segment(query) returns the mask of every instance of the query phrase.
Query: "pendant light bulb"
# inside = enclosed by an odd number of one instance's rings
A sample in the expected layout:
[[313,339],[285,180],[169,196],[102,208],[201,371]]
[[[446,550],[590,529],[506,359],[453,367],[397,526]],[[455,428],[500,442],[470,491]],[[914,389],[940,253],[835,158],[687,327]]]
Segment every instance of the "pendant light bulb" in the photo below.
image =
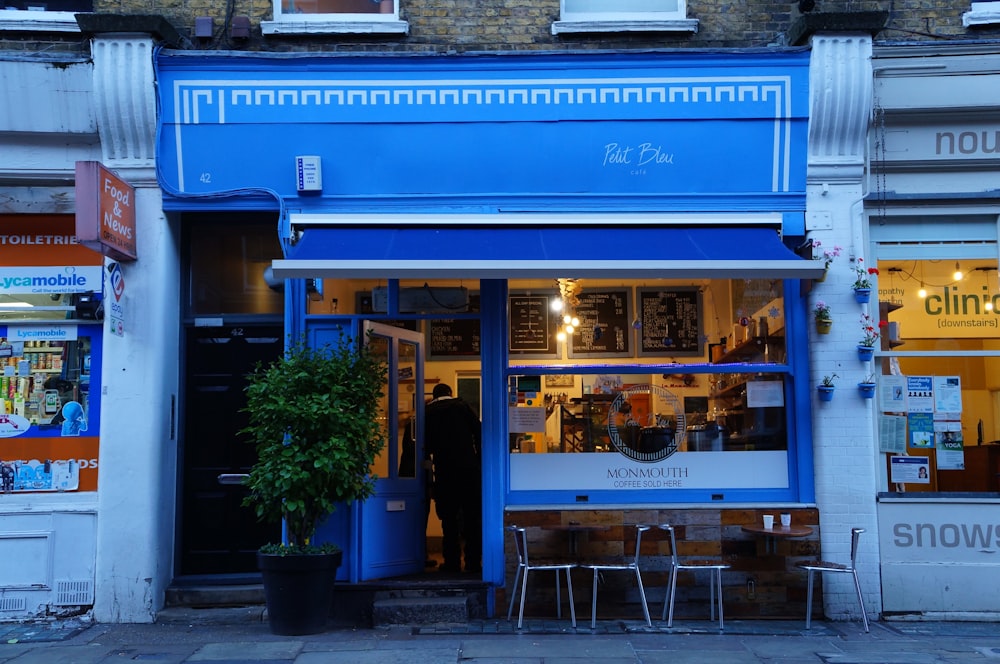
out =
[[921,299],[925,299],[927,296],[927,292],[925,288],[923,283],[921,283],[920,288],[918,291],[918,297]]
[[566,313],[563,317],[563,323],[567,325],[571,324],[572,320],[572,316]]
[[555,312],[559,312],[563,310],[564,304],[562,300],[554,298],[551,303],[551,310]]
[[567,325],[565,328],[565,331],[567,335],[571,335],[575,332],[575,328],[571,325]]
[[561,342],[565,342],[567,338],[566,332],[561,330],[557,333],[557,341]]
[[956,262],[956,266],[955,271],[952,278],[956,281],[960,281],[963,277],[963,273],[961,270],[959,262]]
[[580,321],[578,317],[573,316],[571,322],[570,320],[570,324],[575,328],[580,326]]

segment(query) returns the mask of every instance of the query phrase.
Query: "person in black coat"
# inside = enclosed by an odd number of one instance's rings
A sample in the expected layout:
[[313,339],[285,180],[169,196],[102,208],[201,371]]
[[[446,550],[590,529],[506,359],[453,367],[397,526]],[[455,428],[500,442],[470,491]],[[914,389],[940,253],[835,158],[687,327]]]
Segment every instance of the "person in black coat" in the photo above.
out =
[[432,400],[425,408],[425,447],[433,462],[433,493],[437,515],[442,522],[444,562],[440,570],[448,572],[461,571],[462,542],[464,541],[465,572],[481,573],[482,541],[481,515],[482,507],[481,456],[481,422],[472,407],[461,399],[453,397],[451,387],[445,384],[439,384],[434,387]]

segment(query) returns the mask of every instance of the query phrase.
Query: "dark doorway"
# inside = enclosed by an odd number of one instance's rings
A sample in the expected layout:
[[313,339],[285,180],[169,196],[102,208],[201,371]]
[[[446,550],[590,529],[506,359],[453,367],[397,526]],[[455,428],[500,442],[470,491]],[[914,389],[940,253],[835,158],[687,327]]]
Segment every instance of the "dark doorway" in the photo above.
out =
[[240,506],[247,489],[238,484],[221,484],[217,478],[222,474],[246,474],[256,458],[254,447],[237,434],[246,424],[244,388],[247,376],[259,362],[267,362],[280,356],[283,350],[283,327],[279,325],[258,325],[248,324],[213,327],[189,327],[186,332],[185,403],[182,460],[182,479],[179,575],[208,575],[257,573],[255,552],[263,543],[280,541],[280,526],[259,524],[251,509]]

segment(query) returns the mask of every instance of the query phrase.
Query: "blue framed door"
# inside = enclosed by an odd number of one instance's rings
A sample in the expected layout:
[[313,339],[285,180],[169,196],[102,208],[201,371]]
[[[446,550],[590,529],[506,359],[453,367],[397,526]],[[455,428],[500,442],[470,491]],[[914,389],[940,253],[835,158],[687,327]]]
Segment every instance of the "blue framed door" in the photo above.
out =
[[360,581],[419,573],[424,571],[427,515],[426,509],[424,474],[422,470],[423,448],[423,335],[418,332],[372,322],[365,322],[366,338],[389,366],[388,379],[383,395],[381,421],[385,429],[387,444],[372,469],[377,476],[375,494],[358,506]]

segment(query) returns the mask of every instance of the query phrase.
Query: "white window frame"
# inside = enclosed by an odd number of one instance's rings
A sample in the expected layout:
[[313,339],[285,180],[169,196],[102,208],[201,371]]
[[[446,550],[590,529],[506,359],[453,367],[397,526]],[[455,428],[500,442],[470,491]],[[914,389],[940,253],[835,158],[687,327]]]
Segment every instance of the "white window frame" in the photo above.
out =
[[632,31],[655,32],[697,32],[699,23],[697,19],[687,19],[687,0],[676,0],[677,9],[669,11],[635,12],[614,12],[616,0],[604,0],[610,10],[601,12],[575,12],[566,8],[567,0],[560,0],[560,20],[552,23],[552,34],[588,32],[625,32]]
[[57,32],[80,32],[79,26],[74,14],[84,12],[17,10],[0,9],[0,31]]
[[989,2],[972,2],[970,10],[962,15],[963,27],[978,26],[984,26],[1000,24],[1000,1],[993,1]]
[[399,5],[401,0],[395,0],[392,13],[374,13],[368,14],[336,13],[287,14],[282,11],[282,0],[273,0],[273,21],[261,21],[262,35],[317,34],[339,33],[346,34],[409,34],[409,23],[399,19]]

